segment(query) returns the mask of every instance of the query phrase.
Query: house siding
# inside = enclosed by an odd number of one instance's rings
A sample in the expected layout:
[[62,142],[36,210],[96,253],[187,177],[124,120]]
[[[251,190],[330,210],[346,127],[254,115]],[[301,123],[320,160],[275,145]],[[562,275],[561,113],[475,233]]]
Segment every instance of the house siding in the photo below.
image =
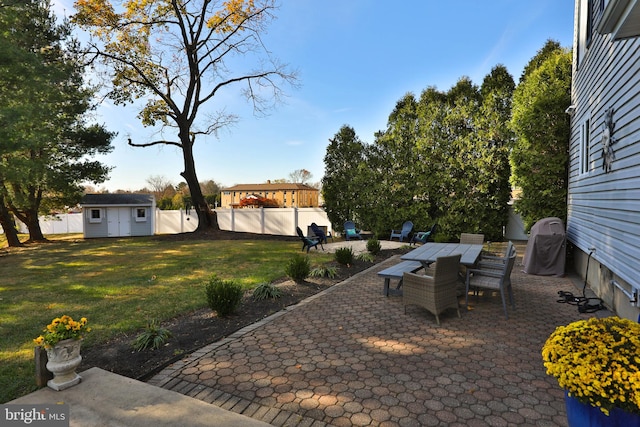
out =
[[[614,40],[611,34],[599,34],[595,29],[602,14],[597,9],[599,2],[594,0],[592,5],[596,11],[591,42],[585,50],[580,49],[580,7],[588,0],[577,0],[574,36],[574,50],[572,92],[572,104],[576,107],[571,120],[570,163],[568,182],[568,200],[567,239],[576,246],[575,261],[576,271],[585,277],[588,263],[590,275],[586,279],[597,295],[624,317],[637,318],[638,310],[629,303],[629,298],[613,284],[613,279],[629,292],[640,288],[638,269],[640,262],[640,131],[640,43],[638,38]],[[613,107],[614,137],[616,141],[613,146],[615,157],[610,172],[603,170],[602,136],[604,132],[605,112]],[[580,174],[582,137],[582,128],[588,119],[589,126],[588,172]]]

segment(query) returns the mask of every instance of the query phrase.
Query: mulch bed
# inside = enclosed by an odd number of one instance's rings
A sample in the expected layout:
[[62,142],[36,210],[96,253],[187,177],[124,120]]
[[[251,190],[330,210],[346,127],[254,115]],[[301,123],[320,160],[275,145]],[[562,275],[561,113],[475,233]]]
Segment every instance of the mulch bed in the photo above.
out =
[[[282,293],[280,298],[257,301],[247,292],[239,308],[233,315],[226,317],[219,317],[208,307],[177,317],[159,325],[171,331],[172,336],[164,346],[155,350],[133,351],[132,343],[141,331],[117,337],[109,342],[82,347],[83,361],[79,371],[95,367],[135,379],[146,380],[173,362],[206,345],[219,340],[246,326],[256,322],[289,306],[293,305],[346,279],[396,254],[403,253],[402,249],[381,251],[376,257],[374,263],[355,260],[353,265],[345,266],[335,263],[338,275],[334,278],[308,278],[304,283],[295,283],[284,279],[277,285]],[[299,239],[288,236],[258,235],[256,234],[219,231],[204,235],[191,233],[158,236],[157,240],[182,240],[206,238],[232,240],[279,240],[294,241]]]

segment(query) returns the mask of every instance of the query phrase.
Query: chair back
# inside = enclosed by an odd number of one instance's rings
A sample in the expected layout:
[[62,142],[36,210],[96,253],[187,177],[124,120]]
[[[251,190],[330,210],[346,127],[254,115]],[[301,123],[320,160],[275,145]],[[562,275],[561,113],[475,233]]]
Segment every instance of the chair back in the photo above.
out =
[[406,236],[412,231],[413,227],[413,223],[411,221],[407,221],[403,224],[402,229],[402,233],[405,237]]
[[456,254],[454,255],[446,256],[437,258],[436,263],[434,275],[434,280],[437,283],[457,283],[461,254]]
[[344,227],[345,231],[348,230],[355,230],[356,227],[355,226],[354,222],[350,221],[346,221],[344,224]]
[[326,240],[326,236],[323,230],[314,222],[310,226],[314,234],[323,241]]
[[460,238],[460,243],[463,244],[483,244],[484,242],[484,234],[483,234],[461,233]]
[[303,231],[299,228],[301,227],[296,227],[296,231],[298,235],[301,239],[305,240],[307,239],[305,235],[304,237]]
[[504,283],[510,283],[510,276],[516,259],[517,253],[515,246],[510,241],[509,250],[509,255],[505,263],[501,280]]

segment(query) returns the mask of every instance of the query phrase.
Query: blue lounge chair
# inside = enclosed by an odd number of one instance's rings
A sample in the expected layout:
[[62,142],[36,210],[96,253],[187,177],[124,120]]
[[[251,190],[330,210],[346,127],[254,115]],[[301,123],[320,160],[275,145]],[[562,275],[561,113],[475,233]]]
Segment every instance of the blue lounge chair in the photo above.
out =
[[429,231],[423,232],[418,232],[412,237],[410,241],[410,245],[415,243],[419,243],[423,244],[430,240],[432,240],[436,230],[437,224],[433,224],[433,225]]
[[357,230],[354,223],[351,221],[346,221],[344,224],[345,236],[346,240],[351,240],[351,238],[357,238],[361,240],[363,239],[361,235],[359,234],[361,230]]
[[408,239],[411,232],[413,228],[413,223],[410,221],[406,221],[403,225],[401,230],[393,230],[391,231],[390,240],[393,240],[394,237],[399,239],[400,243],[401,242],[406,238]]
[[323,229],[321,228],[320,228],[315,222],[310,225],[311,229],[315,236],[319,239],[321,243],[328,243],[326,238],[330,237],[334,239],[329,231],[326,235]]
[[305,237],[302,231],[299,227],[295,227],[298,235],[302,241],[303,242],[302,251],[304,251],[305,247],[308,253],[310,249],[314,247],[315,247],[317,251],[317,245],[320,244],[324,252],[324,250],[323,246],[320,240],[312,238]]

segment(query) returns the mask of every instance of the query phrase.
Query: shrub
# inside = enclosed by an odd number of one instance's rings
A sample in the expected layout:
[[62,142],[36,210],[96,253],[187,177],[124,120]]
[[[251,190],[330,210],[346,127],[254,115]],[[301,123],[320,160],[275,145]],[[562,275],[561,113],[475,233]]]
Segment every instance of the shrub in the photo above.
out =
[[328,267],[320,266],[322,267],[317,267],[311,270],[310,275],[310,276],[315,277],[324,277],[335,278],[337,275],[337,268],[332,266]]
[[298,254],[296,254],[290,259],[288,263],[285,267],[285,273],[292,279],[296,282],[301,282],[305,280],[309,275],[311,270],[310,263],[308,257]]
[[343,265],[351,265],[353,262],[354,255],[351,247],[343,247],[336,250],[334,255],[337,262]]
[[253,292],[253,298],[258,301],[268,299],[275,299],[281,297],[281,292],[276,286],[272,284],[267,282],[263,282],[256,287]]
[[241,301],[243,296],[243,291],[241,286],[231,281],[222,280],[213,275],[205,286],[207,301],[210,308],[218,313],[219,316],[224,317],[234,313]]
[[164,345],[172,335],[172,334],[169,330],[158,325],[157,321],[153,320],[148,322],[147,326],[143,332],[139,335],[133,343],[133,347],[135,351],[139,352],[148,348],[157,349]]
[[381,244],[379,240],[374,236],[374,237],[368,240],[367,243],[367,249],[370,254],[375,255],[379,253],[381,249]]

